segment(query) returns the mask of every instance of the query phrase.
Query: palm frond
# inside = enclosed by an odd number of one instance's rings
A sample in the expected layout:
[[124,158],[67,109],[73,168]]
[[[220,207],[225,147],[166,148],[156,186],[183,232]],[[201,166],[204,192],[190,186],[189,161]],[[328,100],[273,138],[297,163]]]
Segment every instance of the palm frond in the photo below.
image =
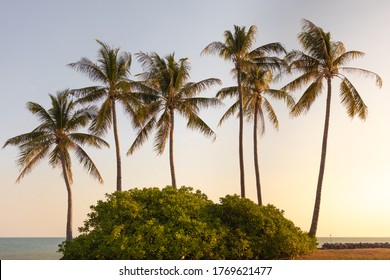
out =
[[123,78],[127,79],[126,78],[129,73],[130,75],[130,69],[132,61],[132,57],[130,53],[128,52],[124,52],[118,57],[117,61],[118,69],[118,77],[120,81]]
[[159,82],[161,78],[163,73],[167,74],[166,73],[167,66],[165,60],[158,55],[158,54],[154,52],[149,54],[147,53],[140,52],[136,54],[136,56],[138,61],[141,65],[145,72],[136,75],[141,78],[142,81],[147,81],[148,83],[149,84],[154,85]]
[[136,138],[130,147],[127,152],[127,155],[129,155],[133,154],[135,150],[141,147],[144,142],[148,139],[151,132],[155,127],[156,123],[156,119],[157,118],[153,117],[146,123],[146,125],[140,129],[139,130],[137,133],[137,137]]
[[209,89],[211,86],[216,85],[220,85],[222,84],[221,80],[214,78],[210,78],[197,82],[193,82],[187,83],[180,89],[178,94],[183,96],[184,97],[192,97],[196,95],[200,92]]
[[159,99],[160,100],[156,100],[149,103],[145,103],[141,106],[139,107],[135,113],[135,117],[133,121],[133,123],[134,127],[138,128],[143,126],[147,121],[154,117],[158,116],[159,112],[160,112],[164,110],[163,100]]
[[22,166],[22,170],[18,177],[17,176],[16,182],[19,183],[22,178],[26,175],[31,172],[34,167],[42,160],[45,158],[49,151],[48,147],[44,146],[40,146],[36,147],[30,147],[30,149],[26,149],[21,152],[18,161],[18,165]]
[[33,102],[28,102],[27,105],[26,104],[28,110],[35,115],[37,115],[40,122],[41,122],[47,126],[52,127],[56,126],[55,125],[54,121],[48,111],[41,106],[40,104]]
[[331,42],[330,33],[325,33],[321,28],[317,26],[309,20],[303,19],[302,22],[302,32],[297,36],[303,48],[312,56],[320,60],[325,61],[329,57],[331,53],[331,49],[330,44]]
[[35,147],[44,147],[42,146],[48,147],[54,143],[55,143],[55,133],[48,131],[41,135],[38,135],[27,142],[18,144],[18,149],[19,147],[20,151],[25,151],[29,149],[33,149]]
[[252,56],[253,55],[260,57],[264,57],[268,54],[286,54],[287,52],[285,48],[281,43],[277,42],[272,42],[274,43],[269,43],[256,48],[252,51],[250,52]]
[[352,118],[357,115],[362,119],[365,120],[367,116],[368,111],[367,107],[356,89],[350,81],[346,78],[344,78],[340,84],[340,95],[342,104],[347,108],[348,115]]
[[174,76],[173,79],[172,84],[175,89],[179,89],[183,87],[190,76],[190,65],[188,61],[188,58],[181,58],[177,63],[174,58],[174,54],[172,54],[169,58],[171,61],[170,65],[169,63],[169,68],[171,72],[172,72]]
[[152,97],[154,97],[156,98],[152,98],[152,100],[157,98],[156,97],[157,96],[158,96],[160,92],[159,90],[154,84],[150,83],[151,82],[147,80],[144,80],[140,81],[133,81],[132,84],[132,93],[137,92],[141,95]]
[[243,57],[247,54],[251,52],[250,51],[255,40],[255,37],[257,33],[257,27],[253,24],[248,30],[246,33],[246,28],[245,26],[241,27],[237,26],[234,26],[234,34],[233,41],[230,40],[228,45],[234,49],[235,49],[235,53],[240,53],[241,57]]
[[92,87],[88,87],[77,89],[72,89],[71,91],[72,95],[73,95],[78,98],[75,103],[77,104],[78,103],[82,104],[91,103],[98,101],[102,99],[109,94],[106,87],[98,86],[90,86]]
[[219,99],[215,98],[194,97],[191,98],[188,98],[183,101],[187,104],[185,105],[188,106],[191,108],[197,108],[196,112],[198,112],[198,108],[202,108],[206,109],[211,106],[212,107],[216,107],[222,105],[222,103]]
[[218,124],[218,126],[221,126],[224,121],[230,117],[238,112],[239,108],[239,101],[234,102],[224,114],[221,118]]
[[312,83],[310,85],[306,90],[298,101],[293,108],[292,107],[291,113],[293,116],[297,116],[304,112],[307,112],[310,108],[312,104],[315,100],[317,96],[321,93],[323,87],[322,86],[322,77],[320,77]]
[[116,102],[114,101],[113,101],[109,98],[106,99],[106,100],[101,106],[96,117],[93,121],[91,125],[90,130],[99,135],[106,133],[107,133],[109,127],[111,126],[112,122],[112,102]]
[[[264,111],[265,111],[268,118],[268,119],[273,126],[277,129],[279,128],[279,122],[276,114],[272,106],[268,100],[268,99],[264,97],[263,99],[263,103]],[[262,109],[261,111],[263,111]]]
[[169,114],[169,110],[166,109],[161,115],[159,119],[156,124],[157,130],[157,132],[154,139],[154,147],[157,153],[160,155],[164,152],[166,143],[172,123],[171,122],[171,118]]
[[8,139],[5,143],[2,148],[4,148],[9,145],[17,146],[25,144],[46,134],[42,131],[33,131],[28,133],[27,133],[16,136]]
[[280,72],[286,70],[288,67],[287,63],[283,59],[276,57],[270,57],[266,56],[268,57],[255,57],[252,62],[251,60],[249,63],[249,67],[253,67],[253,64],[257,66],[259,68],[263,70],[271,70]]
[[91,176],[99,181],[99,183],[103,183],[104,182],[102,177],[94,163],[87,153],[84,150],[81,146],[77,145],[76,145],[74,149],[75,154],[80,163],[81,164],[82,164],[87,173],[91,175]]
[[77,62],[68,64],[68,68],[69,67],[77,71],[87,75],[92,81],[96,81],[101,82],[105,84],[107,83],[107,78],[106,76],[99,67],[99,66],[87,58],[83,57]]
[[231,87],[227,87],[223,88],[217,92],[216,97],[219,99],[224,99],[228,97],[231,98],[237,96],[238,96],[238,88],[237,86],[233,86]]
[[317,79],[321,78],[320,73],[317,71],[309,71],[311,72],[307,72],[298,77],[286,85],[281,88],[282,91],[295,91],[302,88],[304,86],[308,83],[314,80],[319,80]]
[[[210,54],[217,54],[222,57],[222,55],[226,49],[226,45],[224,43],[217,41],[211,43],[202,50],[201,55]],[[225,58],[228,59],[230,58]]]
[[191,113],[188,117],[187,127],[192,129],[200,131],[203,134],[208,137],[213,137],[213,141],[214,139],[215,141],[216,135],[212,129],[195,113]]
[[334,42],[332,40],[331,45],[331,52],[330,56],[334,62],[338,57],[339,57],[346,53],[346,49],[344,44],[342,42],[338,41]]
[[321,61],[318,59],[302,52],[294,50],[290,52],[286,55],[285,60],[289,65],[289,71],[295,70],[303,73],[312,71],[317,70],[321,64]]
[[76,132],[78,133],[72,133],[68,134],[68,136],[72,141],[77,143],[81,145],[85,145],[86,144],[92,146],[96,148],[102,148],[102,146],[109,147],[109,144],[104,140],[98,136],[96,135],[84,133]]
[[285,101],[286,105],[290,108],[291,108],[295,105],[295,101],[293,96],[291,96],[288,92],[281,90],[271,89],[267,89],[264,93],[276,99],[283,100]]
[[107,80],[111,82],[119,80],[118,71],[118,54],[120,49],[111,47],[102,41],[96,40],[100,45],[101,46],[98,51],[98,57],[99,67],[104,74],[107,78]]
[[351,61],[352,60],[363,57],[365,54],[365,53],[358,51],[350,51],[342,53],[340,56],[338,56],[333,62],[333,66],[338,67],[347,63]]
[[383,83],[382,79],[379,75],[375,73],[364,69],[351,67],[340,67],[339,69],[348,73],[359,74],[369,78],[374,78],[377,86],[380,88],[381,88]]
[[36,157],[36,155],[40,153],[42,150],[47,149],[51,146],[51,141],[45,141],[47,142],[41,141],[35,141],[35,138],[34,140],[20,146],[19,147],[20,152],[16,161],[17,165],[22,167],[26,165],[32,160]]
[[74,112],[69,120],[68,120],[64,129],[68,132],[71,132],[79,130],[78,129],[86,127],[89,122],[94,120],[96,118],[98,110],[96,106],[86,106]]

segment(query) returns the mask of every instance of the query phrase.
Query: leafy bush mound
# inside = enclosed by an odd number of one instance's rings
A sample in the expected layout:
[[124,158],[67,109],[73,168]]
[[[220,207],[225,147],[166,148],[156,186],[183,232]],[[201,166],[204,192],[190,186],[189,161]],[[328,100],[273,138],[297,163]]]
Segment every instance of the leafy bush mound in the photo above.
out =
[[247,199],[229,195],[220,199],[220,204],[215,204],[199,191],[193,192],[192,188],[183,187],[179,189],[167,187],[161,190],[157,188],[136,189],[106,195],[108,201],[98,201],[97,206],[91,206],[92,211],[80,229],[80,235],[71,242],[63,242],[60,246],[59,252],[63,253],[63,259],[245,259],[289,259],[315,251],[317,244],[315,238],[311,238],[283,216],[283,212],[271,205],[265,206],[259,206]]

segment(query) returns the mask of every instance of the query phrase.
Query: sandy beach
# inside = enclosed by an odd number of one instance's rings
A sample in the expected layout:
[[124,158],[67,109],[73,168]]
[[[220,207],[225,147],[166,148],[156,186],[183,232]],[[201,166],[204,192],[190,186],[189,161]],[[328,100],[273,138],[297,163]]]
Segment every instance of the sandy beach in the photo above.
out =
[[302,260],[390,260],[390,249],[384,248],[386,249],[380,248],[376,248],[374,249],[348,249],[326,250],[320,249],[312,254],[303,256],[298,259]]

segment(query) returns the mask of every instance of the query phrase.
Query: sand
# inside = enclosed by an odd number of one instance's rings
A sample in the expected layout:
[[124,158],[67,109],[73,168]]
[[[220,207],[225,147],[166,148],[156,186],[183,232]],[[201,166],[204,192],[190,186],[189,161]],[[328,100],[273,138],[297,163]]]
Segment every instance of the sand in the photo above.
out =
[[303,256],[297,259],[304,260],[390,260],[390,249],[386,248],[376,248],[374,249],[346,249],[328,250],[320,249],[312,254]]

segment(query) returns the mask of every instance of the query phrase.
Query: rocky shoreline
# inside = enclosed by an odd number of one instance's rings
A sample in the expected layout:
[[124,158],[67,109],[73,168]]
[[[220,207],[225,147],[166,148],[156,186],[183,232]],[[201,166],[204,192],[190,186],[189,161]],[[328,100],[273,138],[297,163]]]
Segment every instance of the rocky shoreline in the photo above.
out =
[[389,248],[390,250],[390,243],[388,242],[382,243],[384,242],[378,242],[374,243],[324,243],[321,248],[322,249],[364,249],[383,248]]

